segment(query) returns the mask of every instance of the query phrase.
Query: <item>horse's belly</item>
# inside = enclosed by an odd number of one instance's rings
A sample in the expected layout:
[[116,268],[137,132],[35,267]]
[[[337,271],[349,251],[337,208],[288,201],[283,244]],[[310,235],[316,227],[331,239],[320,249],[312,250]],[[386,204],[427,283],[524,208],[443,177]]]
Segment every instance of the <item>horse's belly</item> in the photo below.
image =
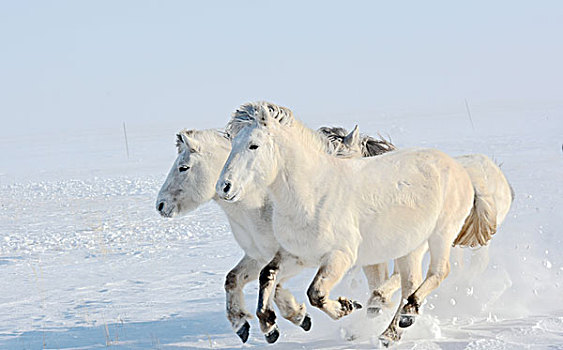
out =
[[[383,216],[365,222],[361,227],[363,241],[358,250],[358,265],[364,265],[381,263],[404,256],[416,249],[424,242],[428,240],[434,229],[436,222],[435,216],[428,213],[402,212],[391,212]],[[390,219],[394,217],[398,219]]]
[[325,241],[318,239],[317,235],[314,234],[316,230],[302,230],[296,229],[289,231],[286,226],[283,230],[275,230],[275,236],[277,241],[284,250],[297,257],[303,262],[305,266],[313,267],[317,267],[322,258],[331,249]]

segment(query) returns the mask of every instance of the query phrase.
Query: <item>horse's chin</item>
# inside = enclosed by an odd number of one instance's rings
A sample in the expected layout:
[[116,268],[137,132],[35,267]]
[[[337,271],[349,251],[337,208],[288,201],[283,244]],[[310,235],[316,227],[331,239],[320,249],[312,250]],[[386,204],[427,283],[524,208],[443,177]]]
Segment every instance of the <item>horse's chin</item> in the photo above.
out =
[[234,203],[240,200],[242,191],[237,191],[237,192],[230,196],[226,197],[222,197],[223,200],[230,203]]
[[167,210],[163,210],[159,211],[159,213],[162,217],[167,218],[173,218],[182,214],[183,209],[182,206],[177,203],[173,203],[175,204],[169,204],[165,209]]
[[167,212],[159,212],[162,217],[167,218],[174,218],[177,214],[176,210],[171,210]]

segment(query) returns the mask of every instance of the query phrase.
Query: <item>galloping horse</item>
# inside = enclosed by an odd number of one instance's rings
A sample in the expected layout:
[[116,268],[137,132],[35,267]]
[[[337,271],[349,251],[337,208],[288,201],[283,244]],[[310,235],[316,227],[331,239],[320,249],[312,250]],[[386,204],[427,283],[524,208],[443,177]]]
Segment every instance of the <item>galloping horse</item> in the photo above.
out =
[[[452,158],[437,150],[423,149],[400,150],[371,158],[341,159],[327,155],[325,141],[318,134],[295,119],[289,110],[267,103],[253,103],[244,105],[236,112],[227,129],[233,136],[231,152],[216,186],[217,194],[226,201],[235,202],[265,188],[273,205],[273,220],[274,234],[281,248],[269,264],[261,271],[259,301],[257,313],[263,332],[267,335],[276,328],[268,309],[277,278],[282,280],[304,266],[320,267],[307,293],[311,303],[335,319],[345,316],[360,306],[357,302],[342,297],[332,301],[329,297],[330,291],[352,265],[369,265],[385,263],[390,259],[395,259],[400,272],[402,296],[409,302],[401,302],[393,320],[381,337],[386,345],[399,339],[398,324],[410,325],[424,299],[450,273],[449,258],[450,248],[456,237],[464,237],[465,242],[488,241],[494,231],[486,203],[472,185],[470,177],[462,166]],[[419,286],[409,278],[418,255],[412,254],[428,243],[431,259],[427,277]]]

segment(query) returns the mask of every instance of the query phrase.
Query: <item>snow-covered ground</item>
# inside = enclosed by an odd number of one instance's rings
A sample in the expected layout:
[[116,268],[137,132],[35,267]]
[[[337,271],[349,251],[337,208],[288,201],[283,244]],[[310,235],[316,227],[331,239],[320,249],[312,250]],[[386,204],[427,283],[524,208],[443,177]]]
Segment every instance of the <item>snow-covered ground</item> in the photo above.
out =
[[[191,124],[179,125],[129,125],[130,159],[125,154],[121,124],[106,130],[79,130],[71,132],[35,132],[0,138],[0,201],[0,349],[181,348],[231,348],[267,346],[254,319],[248,344],[243,346],[225,319],[223,282],[225,274],[243,255],[231,236],[228,224],[217,204],[207,204],[185,217],[169,220],[159,217],[154,208],[155,196],[175,156],[174,132]],[[406,333],[398,348],[435,349],[510,349],[514,348],[563,349],[563,246],[561,237],[563,225],[563,105],[471,105],[471,121],[462,103],[456,112],[377,111],[354,115],[298,115],[308,126],[341,125],[350,128],[357,122],[364,133],[389,135],[398,147],[423,146],[439,148],[453,155],[483,153],[492,156],[502,167],[517,194],[512,209],[490,246],[490,262],[485,272],[471,280],[467,272],[470,260],[456,270],[428,300],[422,315]],[[371,321],[361,311],[337,323],[308,305],[314,324],[309,334],[280,319],[281,337],[271,349],[328,349],[371,348],[391,317],[392,309]],[[367,300],[367,287],[360,273],[350,273],[333,293]],[[287,285],[302,302],[306,300],[305,290],[314,272],[310,269]],[[246,288],[249,310],[255,306],[257,283],[252,283]]]

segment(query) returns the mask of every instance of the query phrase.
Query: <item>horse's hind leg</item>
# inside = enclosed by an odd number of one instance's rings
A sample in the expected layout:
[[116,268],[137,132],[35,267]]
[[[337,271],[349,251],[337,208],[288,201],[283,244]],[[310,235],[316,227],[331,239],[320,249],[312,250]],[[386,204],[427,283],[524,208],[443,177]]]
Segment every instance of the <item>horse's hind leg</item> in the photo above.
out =
[[[276,324],[276,315],[271,304],[275,297],[278,281],[282,281],[292,276],[301,271],[302,266],[295,257],[283,251],[279,251],[274,257],[260,272],[259,280],[260,286],[258,297],[258,305],[256,313],[262,331],[268,343],[274,343],[279,338],[279,330]],[[280,297],[278,301],[283,301],[292,308],[296,303],[294,299],[289,301],[283,298],[287,296],[282,288]],[[305,309],[304,307],[293,317],[297,321],[300,316],[303,322],[306,318],[304,313]],[[285,312],[290,313],[289,309],[286,309]],[[302,316],[298,313],[303,312]],[[307,325],[303,328],[307,328]]]
[[390,302],[390,300],[393,294],[400,286],[400,276],[397,267],[394,268],[393,274],[389,278],[388,271],[388,263],[380,263],[382,264],[369,265],[363,266],[363,272],[367,279],[369,288],[371,292],[370,298],[368,299],[367,306],[367,313],[368,317],[375,317],[381,314],[383,307]]
[[422,257],[426,250],[426,244],[423,244],[420,248],[400,258],[395,260],[395,269],[399,271],[401,284],[401,299],[399,303],[398,308],[394,316],[386,330],[380,335],[379,339],[384,346],[387,347],[401,338],[401,331],[399,327],[401,312],[405,304],[405,299],[414,292],[419,285],[422,279],[421,268]]
[[352,258],[348,255],[341,251],[333,251],[325,258],[325,262],[322,264],[308,289],[307,294],[311,305],[319,308],[328,315],[335,320],[349,314],[355,309],[361,308],[360,304],[354,301],[341,297],[336,300],[329,299],[330,290],[340,281],[346,272],[352,266]]
[[248,340],[250,326],[247,320],[253,316],[246,310],[244,300],[243,289],[246,284],[256,279],[260,270],[260,264],[255,260],[245,255],[235,267],[227,274],[225,283],[226,299],[226,307],[227,315],[232,327],[244,343]]
[[401,327],[409,327],[413,322],[414,316],[418,314],[423,300],[435,289],[439,286],[442,281],[446,278],[450,271],[450,264],[449,259],[451,244],[452,241],[439,234],[435,233],[428,239],[430,254],[430,263],[427,275],[422,284],[417,288],[415,292],[408,296],[407,303],[401,312],[401,319],[399,323]]
[[301,327],[303,330],[308,331],[311,329],[312,324],[310,316],[306,312],[306,307],[304,303],[300,304],[296,301],[294,296],[292,295],[290,291],[282,287],[280,282],[276,287],[275,291],[274,300],[280,311],[283,317],[291,322],[296,325]]

